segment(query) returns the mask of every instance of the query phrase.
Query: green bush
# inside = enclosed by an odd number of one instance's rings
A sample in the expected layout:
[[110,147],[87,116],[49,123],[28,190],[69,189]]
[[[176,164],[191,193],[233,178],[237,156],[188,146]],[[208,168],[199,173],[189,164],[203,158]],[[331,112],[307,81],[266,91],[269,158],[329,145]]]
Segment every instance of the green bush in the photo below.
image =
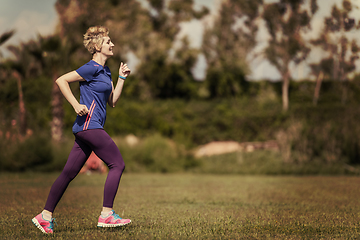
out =
[[26,140],[17,142],[13,141],[11,143],[6,141],[2,142],[2,150],[3,150],[1,158],[2,160],[0,164],[2,170],[9,171],[41,170],[45,165],[52,163],[53,158],[51,144],[48,137],[41,135],[34,135],[27,138]]
[[126,165],[126,171],[133,172],[159,172],[163,173],[184,171],[186,169],[197,165],[189,157],[185,149],[178,144],[157,134],[141,139],[135,146],[131,146],[122,138],[114,138],[120,150]]
[[[245,96],[239,98],[203,100],[197,99],[175,99],[144,101],[122,98],[116,108],[109,108],[105,130],[119,141],[118,145],[124,157],[128,171],[172,172],[177,171],[192,170],[201,166],[205,168],[210,163],[194,159],[190,153],[197,146],[214,141],[226,141],[231,140],[239,142],[277,140],[281,148],[278,158],[283,168],[273,168],[275,172],[296,172],[300,169],[322,165],[331,172],[329,166],[360,166],[360,126],[358,122],[360,111],[358,107],[360,100],[360,80],[354,80],[345,86],[338,82],[323,81],[319,102],[315,107],[311,101],[315,84],[311,82],[291,82],[290,91],[290,109],[286,112],[282,112],[281,99],[281,83],[259,82],[251,82]],[[63,143],[58,144],[52,143],[47,133],[33,136],[23,142],[7,140],[4,136],[0,141],[0,170],[16,171],[33,170],[62,170],[73,143],[73,137],[66,138]],[[32,103],[26,104],[27,109],[28,127],[37,132],[45,132],[51,117],[51,108],[47,105],[39,105],[40,99]],[[18,113],[16,98],[16,85],[6,83],[8,93],[0,98],[4,111],[0,114],[2,135],[10,129],[12,119],[17,119]],[[64,133],[70,134],[75,115],[71,106],[66,102],[64,106]],[[134,134],[141,139],[139,145],[131,147],[121,138],[129,134]],[[228,161],[229,167],[225,169],[226,163],[215,167],[224,172],[233,172],[233,163]],[[36,91],[26,91],[27,102],[36,96]],[[273,160],[260,160],[253,163],[264,166]],[[40,86],[44,79],[40,79],[36,89]],[[264,159],[261,154],[254,158]],[[346,98],[342,96],[346,87]],[[30,87],[30,82],[23,86]],[[47,94],[46,99],[51,99]],[[346,99],[344,104],[341,99]]]
[[274,102],[267,105],[259,104],[255,101],[239,99],[223,100],[218,99],[211,101],[206,101],[196,100],[192,101],[174,100],[160,101],[142,102],[130,100],[123,100],[123,105],[119,104],[115,109],[109,109],[105,129],[112,135],[122,135],[133,134],[137,136],[144,137],[150,134],[160,134],[165,137],[184,144],[188,148],[193,147],[213,141],[228,140],[233,140],[241,142],[246,141],[257,141],[273,139],[278,129],[282,128],[287,120],[287,116],[283,114],[280,107],[275,107]]
[[288,174],[297,175],[342,175],[344,174],[359,175],[360,171],[359,167],[350,167],[350,166],[339,162],[335,162],[324,164],[324,162],[319,161],[289,163],[283,161],[282,158],[281,153],[276,151],[260,150],[261,151],[249,152],[238,152],[199,158],[199,166],[191,169],[190,171],[197,173],[218,174],[242,174],[246,175],[249,174],[272,175],[290,175]]
[[60,142],[52,142],[52,151],[53,159],[51,163],[52,164],[47,165],[46,168],[47,171],[60,171],[63,169],[72,148],[74,144],[74,136],[70,136],[72,137],[66,137]]
[[360,138],[358,134],[360,127],[357,122],[360,116],[360,112],[357,107],[341,105],[333,105],[330,107],[325,106],[321,107],[313,107],[307,106],[306,109],[302,106],[295,106],[286,126],[278,132],[276,137],[281,148],[282,156],[284,162],[295,163],[305,163],[318,162],[325,165],[334,163],[345,164],[360,164]]

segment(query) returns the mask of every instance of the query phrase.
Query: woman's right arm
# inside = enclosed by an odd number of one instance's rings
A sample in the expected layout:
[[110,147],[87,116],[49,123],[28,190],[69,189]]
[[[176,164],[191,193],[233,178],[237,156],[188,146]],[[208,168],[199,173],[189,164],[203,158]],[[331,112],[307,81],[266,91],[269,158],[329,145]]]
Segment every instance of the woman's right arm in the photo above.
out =
[[88,109],[86,105],[80,104],[73,94],[70,88],[69,83],[81,81],[85,81],[84,80],[76,71],[73,71],[63,75],[60,77],[55,81],[59,87],[62,93],[67,100],[73,107],[77,115],[82,116],[87,114],[88,113]]

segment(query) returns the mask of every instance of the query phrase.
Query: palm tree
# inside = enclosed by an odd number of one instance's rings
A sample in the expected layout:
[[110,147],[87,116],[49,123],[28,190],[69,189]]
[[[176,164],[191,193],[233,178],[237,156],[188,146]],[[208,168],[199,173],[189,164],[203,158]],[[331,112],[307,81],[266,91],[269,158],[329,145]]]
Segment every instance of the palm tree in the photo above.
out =
[[[24,99],[22,84],[23,79],[26,75],[28,73],[27,69],[29,65],[25,59],[28,57],[25,52],[20,47],[10,46],[8,48],[15,56],[15,60],[9,60],[0,63],[0,70],[8,77],[16,79],[18,90],[19,112],[19,132],[21,135],[25,135],[27,126],[26,119],[26,110],[25,106]],[[15,32],[13,29],[0,35],[0,46],[12,37]],[[2,55],[0,51],[0,57]]]
[[[0,46],[4,44],[7,41],[14,35],[15,31],[13,30],[6,32],[0,35]],[[0,58],[2,57],[2,53],[0,51]]]
[[63,39],[57,34],[45,37],[41,36],[38,36],[38,39],[32,43],[30,53],[39,64],[42,73],[41,74],[52,80],[52,84],[51,105],[52,109],[51,134],[52,139],[57,142],[61,141],[63,133],[63,119],[64,115],[63,104],[63,96],[59,88],[55,82],[61,72],[68,71],[69,67],[69,60],[72,54],[74,54],[79,45],[66,42],[66,38]]
[[7,48],[12,52],[16,59],[9,59],[4,62],[3,65],[5,68],[8,76],[16,80],[18,89],[19,113],[19,133],[25,136],[27,127],[26,114],[26,109],[24,99],[22,82],[30,76],[31,70],[34,66],[34,62],[30,60],[31,57],[29,53],[26,49],[26,44],[22,44],[19,46],[14,46],[12,45]]
[[35,46],[31,53],[40,64],[44,75],[52,80],[52,97],[51,101],[52,113],[52,120],[50,124],[51,132],[51,136],[53,140],[58,142],[62,140],[63,126],[63,98],[61,93],[55,81],[59,77],[59,73],[58,69],[62,67],[61,63],[61,56],[65,53],[62,48],[60,37],[56,35],[52,36],[46,37],[39,36]]

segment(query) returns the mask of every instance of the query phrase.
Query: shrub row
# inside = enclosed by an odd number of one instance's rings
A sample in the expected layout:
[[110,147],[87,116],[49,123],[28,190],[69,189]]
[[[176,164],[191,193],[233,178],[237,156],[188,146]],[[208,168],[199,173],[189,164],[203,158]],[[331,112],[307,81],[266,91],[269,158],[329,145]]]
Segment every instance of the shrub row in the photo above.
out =
[[[280,148],[278,156],[269,154],[268,163],[273,158],[282,163],[294,166],[278,172],[296,172],[296,166],[333,166],[338,164],[342,166],[354,166],[360,164],[360,127],[357,120],[360,116],[360,110],[354,106],[337,105],[316,107],[300,105],[293,106],[287,115],[276,109],[263,111],[258,108],[253,108],[253,112],[237,111],[233,100],[228,102],[218,102],[211,106],[205,102],[196,103],[178,102],[173,103],[176,110],[172,111],[168,110],[172,103],[168,102],[161,102],[153,115],[153,119],[145,124],[145,117],[140,117],[132,122],[130,116],[141,115],[142,111],[129,111],[125,113],[119,112],[127,117],[121,117],[118,125],[107,125],[107,129],[113,136],[127,163],[127,171],[173,172],[197,169],[198,172],[206,171],[212,172],[212,167],[206,167],[209,163],[204,160],[194,159],[191,153],[194,148],[201,144],[216,140],[234,140],[240,142],[276,139]],[[3,138],[0,144],[0,170],[22,171],[27,170],[61,170],[70,151],[73,141],[73,137],[67,139],[61,144],[52,143],[48,134],[38,134],[31,136],[25,140],[19,141]],[[133,124],[134,133],[141,139],[140,144],[133,148],[121,137],[131,133],[122,128],[123,122],[129,125]],[[191,113],[190,107],[194,108],[199,107],[202,116],[194,117],[195,113]],[[133,102],[126,106],[135,110],[139,103]],[[143,104],[142,108],[137,108],[146,111],[151,108],[151,104]],[[218,172],[226,171],[239,168],[238,164]],[[111,118],[117,112],[110,112]],[[212,116],[213,119],[206,120],[207,116]],[[254,163],[259,163],[254,156]],[[226,166],[220,163],[219,167]],[[214,166],[219,163],[213,162]],[[129,118],[125,122],[124,118]],[[203,170],[198,169],[202,166]]]
[[[288,112],[284,113],[281,108],[278,83],[272,84],[264,82],[252,85],[247,97],[231,99],[199,100],[174,100],[142,102],[130,99],[121,99],[117,107],[108,111],[108,116],[105,128],[111,135],[118,139],[129,134],[133,134],[143,140],[138,149],[133,149],[120,142],[119,147],[129,161],[127,171],[173,172],[198,168],[203,165],[201,160],[194,159],[190,154],[191,150],[199,145],[214,141],[231,140],[240,142],[261,141],[276,139],[280,147],[280,158],[282,163],[297,165],[327,165],[340,164],[341,166],[356,165],[360,163],[360,142],[358,121],[360,114],[358,94],[359,84],[355,80],[348,89],[346,105],[341,102],[342,91],[338,90],[340,85],[331,81],[323,83],[324,90],[317,106],[313,106],[311,95],[314,87],[312,83],[291,83],[290,108]],[[56,145],[50,142],[49,130],[45,116],[42,120],[42,127],[35,127],[36,120],[29,121],[29,127],[35,129],[36,134],[24,141],[9,140],[3,137],[0,142],[0,170],[8,170],[19,171],[30,169],[35,170],[61,170],[72,145],[72,140],[67,140],[63,143]],[[70,136],[74,117],[73,109],[66,102],[65,107],[64,132]],[[7,129],[2,129],[1,134],[5,133]],[[46,111],[40,115],[47,116]]]

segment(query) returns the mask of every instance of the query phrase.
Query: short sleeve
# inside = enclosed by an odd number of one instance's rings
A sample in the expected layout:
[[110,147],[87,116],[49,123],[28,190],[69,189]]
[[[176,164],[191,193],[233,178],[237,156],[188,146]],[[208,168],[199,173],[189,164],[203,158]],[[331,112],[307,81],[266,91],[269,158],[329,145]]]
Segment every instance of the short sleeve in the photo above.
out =
[[76,72],[83,78],[87,81],[87,82],[92,80],[94,76],[97,71],[97,67],[93,65],[88,63],[89,64],[86,64],[77,69]]

